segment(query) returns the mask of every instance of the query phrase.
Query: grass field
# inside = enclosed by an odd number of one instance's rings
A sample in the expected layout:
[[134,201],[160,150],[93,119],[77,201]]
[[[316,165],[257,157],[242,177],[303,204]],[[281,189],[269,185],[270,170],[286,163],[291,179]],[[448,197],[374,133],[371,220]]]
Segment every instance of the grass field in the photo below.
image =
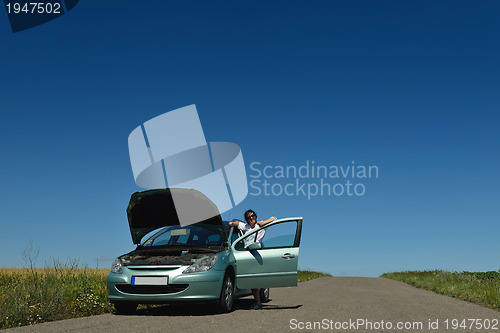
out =
[[[50,321],[87,316],[105,313],[114,311],[114,307],[107,301],[106,279],[109,269],[97,269],[79,268],[77,261],[66,264],[57,263],[54,268],[30,269],[0,268],[0,329],[29,325]],[[328,274],[309,271],[298,271],[298,282],[306,281],[323,276],[328,276]]]
[[304,282],[313,279],[322,277],[331,276],[330,274],[312,271],[298,271],[298,282]]
[[407,283],[416,287],[432,291],[441,294],[458,298],[467,301],[496,309],[500,309],[500,271],[478,272],[451,272],[435,270],[433,271],[413,271],[390,273],[384,274],[380,277],[389,278]]
[[112,311],[113,307],[107,300],[107,293],[105,279],[109,269],[96,269],[78,268],[76,263],[60,265],[56,268],[34,269],[20,269],[0,268],[0,329],[34,324],[49,321],[93,315]]

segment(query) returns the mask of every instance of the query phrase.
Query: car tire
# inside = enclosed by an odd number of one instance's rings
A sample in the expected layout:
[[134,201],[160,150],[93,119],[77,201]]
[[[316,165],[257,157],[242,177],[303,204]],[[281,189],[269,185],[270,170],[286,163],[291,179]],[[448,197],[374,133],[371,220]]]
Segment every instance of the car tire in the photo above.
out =
[[266,303],[270,301],[270,292],[269,288],[263,288],[259,290],[259,292],[261,303]]
[[221,312],[226,313],[233,311],[234,295],[234,279],[231,274],[226,272],[223,280],[219,302],[219,308]]
[[119,314],[130,314],[135,312],[137,308],[138,304],[134,303],[116,303],[114,304],[116,311],[116,313]]

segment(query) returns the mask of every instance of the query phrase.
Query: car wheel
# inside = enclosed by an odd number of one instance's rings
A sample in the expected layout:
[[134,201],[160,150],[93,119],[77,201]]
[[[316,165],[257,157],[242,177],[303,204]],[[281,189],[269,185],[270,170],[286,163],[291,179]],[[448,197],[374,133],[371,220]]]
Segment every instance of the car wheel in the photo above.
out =
[[234,280],[232,276],[230,274],[226,273],[223,280],[220,298],[219,301],[219,306],[221,311],[225,313],[230,312],[233,310],[234,293]]
[[116,303],[114,304],[116,311],[116,313],[121,314],[130,314],[134,312],[137,308],[138,304],[134,303]]
[[270,301],[270,297],[269,299],[270,293],[270,289],[268,288],[263,288],[259,290],[260,297],[261,303],[266,303]]

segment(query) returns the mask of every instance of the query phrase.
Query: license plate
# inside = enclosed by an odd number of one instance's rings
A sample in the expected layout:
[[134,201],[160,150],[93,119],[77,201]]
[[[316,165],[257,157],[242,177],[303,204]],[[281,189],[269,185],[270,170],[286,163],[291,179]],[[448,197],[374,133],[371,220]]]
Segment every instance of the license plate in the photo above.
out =
[[138,277],[133,276],[131,282],[132,285],[167,285],[168,283],[168,277],[166,276],[158,277],[140,276],[136,276]]

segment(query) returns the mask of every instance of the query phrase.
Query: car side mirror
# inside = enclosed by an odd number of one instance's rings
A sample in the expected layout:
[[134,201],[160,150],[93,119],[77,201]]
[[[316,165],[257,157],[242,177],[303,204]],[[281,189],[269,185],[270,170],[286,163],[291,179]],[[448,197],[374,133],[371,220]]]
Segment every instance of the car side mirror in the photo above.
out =
[[251,251],[254,250],[258,250],[262,248],[261,243],[259,242],[255,242],[251,244],[250,244],[247,249]]

